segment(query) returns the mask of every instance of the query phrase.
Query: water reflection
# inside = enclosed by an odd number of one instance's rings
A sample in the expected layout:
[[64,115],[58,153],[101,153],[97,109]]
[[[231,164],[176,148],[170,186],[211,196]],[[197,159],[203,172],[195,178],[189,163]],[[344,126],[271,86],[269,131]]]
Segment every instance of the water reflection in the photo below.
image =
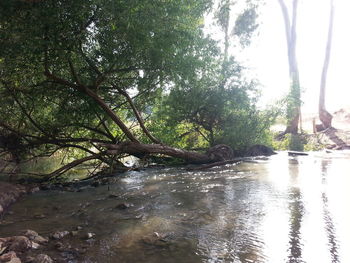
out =
[[[120,178],[117,183],[96,188],[90,187],[79,192],[40,192],[13,206],[13,214],[7,215],[0,226],[0,236],[19,234],[22,229],[33,229],[46,236],[57,230],[71,230],[79,225],[83,227],[82,232],[96,232],[96,239],[89,245],[79,237],[69,237],[61,241],[73,247],[85,246],[87,251],[72,262],[206,262],[263,262],[270,263],[293,262],[340,262],[345,263],[350,262],[350,230],[349,225],[350,219],[348,206],[350,181],[350,156],[339,154],[312,154],[308,156],[290,157],[282,153],[268,160],[255,163],[245,163],[235,166],[231,165],[200,172],[189,172],[184,169],[157,169],[138,172],[131,172]],[[117,205],[125,202],[132,205],[124,210],[115,209]],[[46,252],[55,257],[62,256],[57,250]],[[42,214],[46,217],[39,219],[34,216]]]
[[297,160],[293,159],[289,159],[289,173],[291,182],[290,183],[291,186],[289,196],[289,207],[290,219],[289,242],[289,254],[288,258],[290,263],[302,262],[302,255],[301,232],[301,226],[303,218],[304,211],[304,207],[301,193],[298,185],[299,173],[299,168]]
[[[341,261],[339,261],[338,250],[338,242],[336,236],[336,229],[333,220],[333,218],[329,210],[329,206],[328,201],[327,192],[323,192],[322,194],[323,208],[323,216],[326,230],[328,238],[328,244],[331,257],[331,262],[333,263],[337,263]],[[329,163],[327,160],[322,160],[321,163],[322,180],[322,184],[327,185],[327,180],[328,172],[327,170]]]

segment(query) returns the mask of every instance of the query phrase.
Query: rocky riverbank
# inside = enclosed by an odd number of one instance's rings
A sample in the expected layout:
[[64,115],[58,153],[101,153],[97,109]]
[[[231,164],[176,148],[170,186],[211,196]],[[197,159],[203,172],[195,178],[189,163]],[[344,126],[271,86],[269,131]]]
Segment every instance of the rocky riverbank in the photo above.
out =
[[23,262],[32,263],[50,263],[54,261],[47,255],[45,254],[38,254],[34,256],[31,254],[31,250],[36,250],[48,243],[48,239],[44,238],[34,231],[30,230],[26,230],[21,236],[15,236],[0,238],[0,263],[19,263]]

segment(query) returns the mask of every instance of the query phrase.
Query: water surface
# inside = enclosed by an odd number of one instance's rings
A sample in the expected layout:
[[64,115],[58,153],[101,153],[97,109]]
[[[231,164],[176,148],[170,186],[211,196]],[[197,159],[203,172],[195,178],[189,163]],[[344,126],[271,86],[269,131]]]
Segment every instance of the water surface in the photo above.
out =
[[[88,187],[79,192],[55,191],[41,191],[12,206],[12,214],[5,216],[0,227],[0,237],[14,235],[25,229],[33,229],[46,237],[58,230],[74,230],[79,226],[83,228],[74,236],[65,237],[61,242],[72,249],[61,252],[51,247],[45,252],[58,260],[64,258],[64,262],[238,262],[266,262],[270,263],[293,262],[350,262],[350,209],[347,203],[350,198],[350,153],[339,152],[337,153],[312,153],[308,156],[288,157],[286,153],[281,153],[268,159],[250,163],[243,163],[198,172],[175,168],[153,169],[138,172],[133,171],[115,179],[113,183],[95,188]],[[90,240],[84,238],[88,232],[97,234]],[[121,210],[119,204],[125,204],[129,207]]]

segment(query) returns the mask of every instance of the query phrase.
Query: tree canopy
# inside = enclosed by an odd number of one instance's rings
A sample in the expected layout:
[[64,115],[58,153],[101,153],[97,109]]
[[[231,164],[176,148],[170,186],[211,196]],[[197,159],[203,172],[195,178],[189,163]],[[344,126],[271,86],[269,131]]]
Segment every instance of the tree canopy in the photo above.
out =
[[[49,155],[59,151],[66,151],[79,158],[50,175],[58,175],[75,165],[94,159],[109,165],[115,160],[128,154],[139,156],[152,153],[159,153],[182,158],[192,162],[207,162],[215,159],[183,151],[164,145],[160,141],[166,139],[166,127],[183,125],[183,130],[172,130],[173,136],[178,138],[194,129],[208,142],[196,146],[211,146],[221,143],[242,147],[259,140],[244,140],[243,127],[256,127],[250,138],[255,137],[268,126],[268,121],[255,107],[252,82],[243,80],[240,66],[233,57],[220,49],[218,43],[204,32],[204,16],[214,7],[210,0],[185,1],[169,0],[117,0],[37,1],[5,0],[0,2],[0,103],[0,124],[1,146],[19,160],[25,157]],[[242,29],[246,24],[247,31],[235,29],[246,38],[252,31],[253,14],[248,7],[237,23]],[[241,125],[241,134],[231,130]],[[167,140],[171,145],[177,146],[174,140]],[[194,145],[184,143],[183,147],[188,148]],[[106,145],[115,145],[107,151]]]

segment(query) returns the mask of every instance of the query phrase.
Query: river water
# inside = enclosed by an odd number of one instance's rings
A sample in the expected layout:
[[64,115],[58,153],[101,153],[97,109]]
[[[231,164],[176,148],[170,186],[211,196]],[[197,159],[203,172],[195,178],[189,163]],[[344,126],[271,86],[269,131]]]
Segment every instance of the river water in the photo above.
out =
[[[134,171],[113,179],[110,184],[97,187],[84,187],[77,192],[57,191],[41,191],[28,197],[12,206],[12,214],[5,215],[0,226],[0,237],[18,234],[25,229],[31,229],[46,237],[57,231],[81,229],[72,235],[67,236],[60,241],[68,249],[59,251],[52,246],[47,247],[45,252],[60,262],[250,262],[307,262],[311,263],[334,262],[350,263],[350,152],[328,153],[318,152],[305,156],[290,157],[284,152],[263,160],[211,169],[204,171],[188,171],[184,168],[150,169],[138,172]],[[95,233],[94,237],[87,240],[86,233]]]

